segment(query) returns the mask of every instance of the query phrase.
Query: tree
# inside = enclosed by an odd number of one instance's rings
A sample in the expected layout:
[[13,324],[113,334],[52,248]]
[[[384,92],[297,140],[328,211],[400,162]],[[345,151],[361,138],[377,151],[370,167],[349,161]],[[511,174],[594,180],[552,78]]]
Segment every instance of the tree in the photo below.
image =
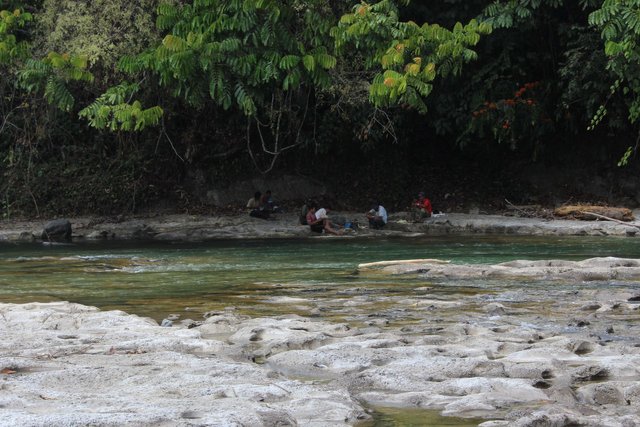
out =
[[[478,59],[463,69],[460,76],[440,82],[433,98],[431,121],[437,133],[448,138],[455,138],[461,146],[501,143],[506,149],[526,155],[532,160],[541,159],[545,151],[570,151],[570,141],[583,138],[586,124],[596,111],[610,86],[603,74],[606,60],[604,53],[597,48],[597,32],[588,26],[587,17],[598,5],[598,1],[575,2],[530,0],[464,2],[469,14],[478,13],[475,19],[492,27],[493,31],[490,37],[485,37],[476,47]],[[626,131],[625,126],[616,120],[609,123],[610,128],[591,138],[605,138],[608,130]]]
[[491,26],[472,20],[467,24],[456,23],[451,31],[436,24],[427,24],[419,25],[412,21],[403,22],[399,20],[398,4],[389,0],[384,0],[373,4],[363,3],[354,7],[353,12],[342,17],[339,24],[332,32],[338,49],[353,48],[364,52],[366,68],[382,68],[374,77],[370,89],[370,99],[376,106],[405,105],[415,108],[422,112],[426,112],[427,108],[423,100],[432,92],[434,80],[438,74],[443,77],[460,72],[463,64],[477,58],[476,53],[470,49],[480,41],[480,37],[491,32]]
[[[328,34],[331,12],[325,1],[287,2],[267,0],[232,1],[201,0],[181,5],[163,4],[158,7],[158,28],[167,33],[159,45],[139,55],[124,57],[120,62],[120,68],[132,76],[150,76],[173,97],[181,99],[191,108],[198,110],[211,103],[222,109],[238,111],[247,117],[247,135],[257,135],[265,152],[272,156],[269,169],[279,154],[302,143],[301,135],[313,90],[328,86],[330,82],[329,70],[335,66],[337,60],[330,52],[331,41]],[[114,109],[127,110],[119,98],[100,97],[91,107],[81,112],[96,127],[123,128],[114,114],[100,117],[99,113]],[[134,129],[142,129],[147,125],[132,115]]]
[[98,81],[112,80],[114,76],[113,69],[118,60],[123,56],[137,53],[156,43],[159,35],[154,26],[156,8],[160,2],[159,0],[44,0],[36,15],[38,38],[37,49],[42,56],[52,51],[85,57],[93,73],[98,76]]
[[[592,12],[589,17],[589,23],[601,30],[601,35],[605,45],[604,50],[608,58],[607,68],[615,75],[616,79],[612,82],[608,99],[612,99],[614,95],[621,92],[627,105],[628,111],[628,120],[634,125],[640,117],[640,57],[640,1],[634,0],[605,0],[601,8]],[[634,145],[628,147],[618,165],[626,165],[632,155],[636,154],[640,145],[640,131],[638,131],[636,140]],[[608,110],[605,102],[598,110],[592,120],[590,130],[596,127],[604,118]]]
[[19,107],[15,102],[17,97],[15,93],[15,82],[12,78],[18,68],[20,63],[28,58],[30,44],[16,33],[25,27],[27,23],[32,20],[32,15],[19,9],[11,10],[0,10],[0,71],[4,77],[0,81],[0,135],[8,127],[16,127],[11,118]]

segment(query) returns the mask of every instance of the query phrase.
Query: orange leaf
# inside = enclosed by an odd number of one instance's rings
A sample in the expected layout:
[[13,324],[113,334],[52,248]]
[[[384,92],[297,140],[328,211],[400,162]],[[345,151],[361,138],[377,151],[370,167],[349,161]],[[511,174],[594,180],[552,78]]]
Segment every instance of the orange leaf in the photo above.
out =
[[16,371],[9,368],[3,368],[0,372],[0,374],[12,374],[16,373]]

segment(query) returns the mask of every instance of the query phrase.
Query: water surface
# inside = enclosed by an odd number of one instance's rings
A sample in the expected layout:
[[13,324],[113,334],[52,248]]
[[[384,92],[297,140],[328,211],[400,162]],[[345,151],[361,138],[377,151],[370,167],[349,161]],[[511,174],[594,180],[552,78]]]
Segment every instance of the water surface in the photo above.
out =
[[205,244],[182,243],[98,242],[50,246],[38,244],[0,245],[0,301],[20,303],[36,301],[44,302],[65,300],[107,309],[119,309],[160,320],[172,312],[198,319],[206,311],[237,307],[251,314],[278,314],[284,311],[296,312],[295,304],[254,304],[269,298],[306,296],[311,295],[317,298],[340,296],[341,291],[348,293],[354,289],[364,292],[407,292],[426,283],[417,277],[379,277],[354,274],[359,263],[393,259],[436,258],[449,260],[455,263],[493,263],[517,259],[559,259],[578,260],[597,256],[640,257],[640,241],[632,238],[608,238],[579,237],[565,238],[502,236],[446,236],[408,239],[374,239],[328,238],[297,240],[234,240],[210,242]]

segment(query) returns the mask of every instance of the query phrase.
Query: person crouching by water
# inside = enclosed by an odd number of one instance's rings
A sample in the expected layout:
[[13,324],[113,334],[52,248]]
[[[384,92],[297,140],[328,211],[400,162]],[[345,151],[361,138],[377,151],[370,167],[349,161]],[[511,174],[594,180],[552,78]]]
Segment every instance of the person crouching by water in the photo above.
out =
[[382,229],[387,223],[388,218],[386,209],[376,201],[372,206],[372,208],[366,215],[371,229]]
[[249,209],[249,216],[254,217],[265,219],[269,219],[269,212],[263,208],[265,207],[261,203],[261,197],[262,195],[260,191],[256,191],[253,198],[249,199],[245,208]]
[[325,208],[317,209],[317,206],[314,204],[310,204],[306,217],[307,224],[310,226],[311,231],[316,233],[320,233],[324,232],[336,235],[342,235],[344,231],[334,229],[330,220],[327,215],[331,208]]

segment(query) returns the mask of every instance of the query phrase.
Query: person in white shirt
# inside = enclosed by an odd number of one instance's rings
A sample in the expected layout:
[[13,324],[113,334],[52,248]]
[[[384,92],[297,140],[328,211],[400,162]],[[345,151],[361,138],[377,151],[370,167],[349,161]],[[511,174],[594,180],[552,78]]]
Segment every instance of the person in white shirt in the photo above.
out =
[[327,213],[327,209],[323,208],[321,208],[317,210],[315,214],[316,218],[316,219],[320,220],[327,219],[328,217]]
[[248,200],[246,207],[249,211],[249,216],[265,219],[269,219],[269,211],[265,210],[263,205],[261,203],[261,192],[257,191],[254,195],[254,197]]
[[385,208],[377,202],[375,202],[372,207],[372,209],[365,215],[369,221],[370,229],[381,229],[387,224],[388,218],[387,212]]
[[246,208],[251,210],[259,208],[261,205],[261,192],[257,191],[252,198],[249,199],[246,205]]

